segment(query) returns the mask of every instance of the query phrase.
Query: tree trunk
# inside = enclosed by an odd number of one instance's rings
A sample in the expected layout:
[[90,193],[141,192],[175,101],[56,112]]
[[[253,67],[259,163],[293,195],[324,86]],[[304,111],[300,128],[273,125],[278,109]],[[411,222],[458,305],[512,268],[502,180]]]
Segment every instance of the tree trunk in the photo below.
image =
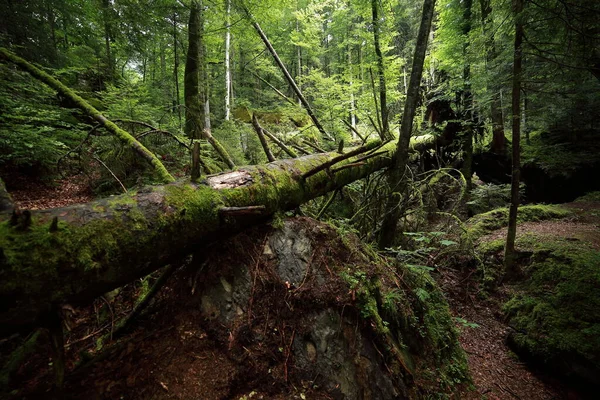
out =
[[[468,52],[469,42],[465,41],[463,48],[464,65],[463,72],[463,82],[462,99],[463,119],[466,120],[466,124],[463,124],[462,132],[463,164],[461,171],[465,179],[467,193],[469,193],[472,187],[472,172],[473,150],[473,133],[475,122],[473,116],[473,96],[470,83],[471,77],[470,64],[468,60]],[[472,6],[472,0],[463,0],[463,24],[462,33],[465,38],[468,38],[471,30]]]
[[[506,142],[504,134],[504,123],[502,111],[502,106],[499,91],[492,87],[492,97],[490,105],[490,109],[492,124],[492,132],[493,136],[491,146],[491,151],[497,154],[504,154],[506,151]],[[492,15],[491,0],[480,0],[481,16],[481,20],[484,38],[486,37],[485,43],[486,61],[489,69],[491,64],[497,56],[495,47],[494,38],[489,29],[492,23]],[[487,74],[488,82],[490,80]]]
[[201,100],[200,85],[199,78],[204,75],[202,68],[201,52],[202,38],[202,24],[200,6],[197,0],[192,0],[190,4],[190,13],[188,25],[188,48],[185,67],[184,78],[185,122],[185,133],[193,141],[192,152],[191,181],[194,182],[198,180],[201,174],[200,163],[200,140],[205,127],[204,112],[204,105]]
[[400,215],[399,198],[404,195],[406,190],[406,180],[404,176],[408,162],[410,141],[414,118],[418,104],[421,81],[426,50],[434,12],[435,0],[424,0],[421,21],[416,44],[407,96],[404,108],[397,148],[392,165],[388,174],[388,181],[391,193],[388,199],[385,212],[379,234],[379,240],[378,244],[380,249],[385,249],[393,244],[398,219]]
[[389,123],[387,101],[387,95],[384,64],[383,57],[380,45],[380,22],[378,14],[378,0],[371,0],[372,15],[373,21],[374,44],[377,60],[377,64],[379,84],[379,91],[382,128],[382,136],[384,140],[389,137]]
[[266,140],[263,130],[258,121],[255,114],[253,114],[252,117],[252,124],[259,138],[261,144],[269,162],[271,162],[275,161],[275,158],[272,153]]
[[521,80],[522,64],[522,42],[524,34],[523,22],[521,14],[523,9],[523,0],[513,0],[513,8],[515,20],[514,61],[513,67],[512,108],[512,167],[511,190],[511,203],[509,213],[508,229],[504,257],[505,273],[507,278],[511,278],[515,276],[518,271],[515,258],[515,245],[517,222],[517,215],[519,203],[520,161],[520,114],[521,110],[520,105]]
[[182,123],[182,117],[180,103],[179,75],[179,58],[177,48],[178,50],[177,31],[177,15],[175,12],[173,15],[173,31],[174,65],[173,73],[174,75],[174,92],[175,98],[173,104],[174,108],[176,108],[178,116],[180,130]]
[[[325,170],[304,180],[301,175],[340,155],[335,152],[279,161],[262,166],[243,167],[236,171],[208,177],[207,183],[199,184],[184,182],[164,186],[148,187],[138,191],[85,204],[50,210],[32,211],[30,219],[23,216],[12,217],[8,212],[0,213],[0,322],[0,330],[8,330],[17,325],[33,323],[54,304],[88,301],[104,293],[151,272],[223,235],[240,230],[249,221],[232,218],[219,210],[224,207],[264,206],[263,216],[271,215],[276,211],[293,209],[311,199],[321,196],[389,165],[394,144],[390,143],[378,151],[383,153],[364,161],[358,165],[329,174]],[[350,158],[335,165],[351,164],[355,158]]]
[[[235,171],[210,176],[201,184],[180,181],[169,185],[148,187],[117,196],[62,208],[18,213],[0,212],[0,333],[11,332],[23,325],[42,324],[56,304],[84,304],[101,295],[175,261],[210,244],[278,212],[294,209],[306,202],[342,187],[390,165],[396,143],[390,142],[381,147],[369,143],[375,153],[361,153],[343,160],[337,152],[309,155],[301,158],[281,160],[264,165],[243,167]],[[435,145],[435,136],[415,138],[413,148],[423,150]],[[323,170],[308,177],[302,176],[336,158],[340,161],[327,170]],[[254,216],[239,216],[245,208]]]
[[143,158],[152,165],[155,170],[164,182],[172,182],[174,179],[155,155],[128,133],[117,126],[98,111],[87,102],[59,81],[43,71],[21,58],[13,54],[4,48],[0,48],[0,58],[9,61],[13,63],[50,87],[55,90],[61,95],[69,99],[79,108],[105,128],[105,129],[119,138],[125,145],[130,147]]
[[231,106],[230,102],[231,84],[230,57],[230,43],[231,35],[230,28],[231,4],[231,0],[226,0],[226,18],[225,53],[225,120],[230,121]]
[[112,57],[110,41],[111,37],[110,14],[110,0],[103,0],[102,3],[103,16],[105,41],[106,54],[107,64],[107,77],[109,81],[112,81],[114,74],[114,61]]

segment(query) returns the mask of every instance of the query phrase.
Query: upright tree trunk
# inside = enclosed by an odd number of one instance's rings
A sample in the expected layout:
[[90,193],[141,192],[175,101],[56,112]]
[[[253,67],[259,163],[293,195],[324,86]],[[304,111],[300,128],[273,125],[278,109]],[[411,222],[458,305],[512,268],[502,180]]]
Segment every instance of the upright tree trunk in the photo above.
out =
[[387,139],[390,136],[389,127],[389,122],[387,102],[387,95],[385,75],[384,62],[380,44],[380,21],[378,13],[378,0],[371,0],[372,15],[373,21],[374,44],[377,60],[377,65],[379,85],[379,92],[382,128],[382,136]]
[[[473,131],[475,122],[473,116],[473,96],[471,91],[470,76],[470,65],[468,59],[468,53],[469,41],[465,40],[463,47],[464,66],[463,71],[463,84],[462,99],[463,117],[467,122],[463,127],[462,131],[463,165],[461,170],[466,182],[467,193],[472,189],[472,172],[473,150]],[[471,30],[472,6],[472,0],[463,0],[463,9],[463,27],[462,32],[464,37],[468,38]]]
[[177,28],[177,13],[173,13],[173,38],[174,60],[174,92],[175,98],[173,102],[173,106],[177,111],[180,129],[182,124],[182,116],[180,104],[179,74],[179,60],[178,51]]
[[231,34],[230,30],[231,16],[231,0],[226,0],[226,18],[225,53],[225,120],[230,121],[231,106],[230,102],[231,84],[230,56],[230,46]]
[[405,169],[407,168],[410,142],[414,118],[418,103],[421,80],[423,73],[423,67],[435,4],[435,0],[424,0],[422,16],[415,49],[406,102],[404,108],[397,148],[392,164],[388,173],[388,181],[391,193],[388,199],[385,212],[379,234],[379,248],[384,249],[391,246],[394,241],[397,224],[400,214],[399,199],[405,195],[406,189]]
[[193,0],[190,5],[190,19],[188,25],[188,53],[186,59],[184,92],[185,90],[186,119],[185,132],[193,141],[192,152],[191,181],[197,181],[201,174],[200,145],[200,139],[204,138],[210,143],[216,152],[229,168],[234,168],[235,165],[226,150],[210,132],[208,89],[208,79],[206,71],[206,59],[205,54],[202,4],[202,0]]
[[111,51],[111,46],[110,42],[111,40],[110,5],[110,0],[103,0],[102,3],[103,14],[104,24],[105,46],[106,53],[107,71],[107,77],[109,81],[112,81],[114,74],[114,62]]
[[188,48],[185,67],[184,82],[185,113],[186,117],[185,124],[185,133],[192,141],[192,155],[191,178],[192,182],[198,181],[201,173],[200,152],[200,140],[205,127],[204,112],[204,105],[201,98],[199,77],[204,75],[202,68],[201,52],[202,40],[202,24],[200,8],[201,6],[197,0],[192,0],[190,4],[190,15],[188,25]]
[[[494,88],[488,74],[488,86],[491,86],[492,96],[490,104],[490,109],[492,124],[492,132],[493,136],[491,146],[491,151],[497,154],[504,154],[506,151],[506,142],[504,134],[504,123],[502,111],[501,96],[500,92]],[[490,64],[494,61],[497,56],[494,38],[490,31],[492,20],[492,15],[491,0],[480,0],[481,14],[481,21],[484,35],[486,39],[485,42],[486,62],[491,69]]]
[[517,272],[515,245],[517,222],[517,215],[519,203],[520,161],[520,136],[521,124],[520,115],[521,109],[520,100],[521,84],[522,62],[522,43],[524,35],[524,28],[521,14],[523,9],[523,0],[513,0],[513,7],[515,22],[514,56],[512,89],[512,167],[511,190],[511,203],[509,213],[508,230],[504,256],[505,272],[508,279],[514,276]]

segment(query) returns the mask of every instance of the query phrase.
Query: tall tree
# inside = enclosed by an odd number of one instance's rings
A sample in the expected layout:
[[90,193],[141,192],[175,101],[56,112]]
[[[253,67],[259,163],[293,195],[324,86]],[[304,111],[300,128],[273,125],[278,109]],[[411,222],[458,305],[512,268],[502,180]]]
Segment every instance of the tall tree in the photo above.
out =
[[393,244],[398,220],[401,212],[399,199],[405,195],[407,178],[405,172],[408,163],[410,139],[412,133],[413,123],[418,104],[425,57],[429,35],[431,28],[436,0],[424,0],[421,20],[414,53],[411,74],[403,114],[400,131],[400,135],[392,164],[388,173],[388,183],[392,195],[389,196],[379,234],[378,244],[380,249],[385,249]]
[[524,25],[522,17],[523,5],[523,0],[513,0],[513,9],[515,22],[514,55],[512,86],[512,166],[511,189],[511,201],[509,213],[508,229],[504,257],[505,273],[508,278],[513,277],[517,271],[517,267],[515,257],[515,245],[517,222],[517,215],[519,203],[520,165],[520,142],[521,120],[521,107],[520,103],[522,64],[522,44],[524,36]]
[[[502,107],[499,89],[492,82],[493,79],[491,73],[486,75],[491,92],[490,110],[492,125],[492,139],[491,148],[492,152],[499,154],[504,154],[506,150],[506,142],[504,134],[504,124],[502,111]],[[492,29],[492,13],[491,0],[480,0],[482,30],[485,38],[485,58],[489,69],[497,56],[496,46],[494,36]]]
[[232,88],[231,81],[230,54],[231,28],[230,26],[231,22],[231,0],[226,0],[226,17],[225,22],[226,26],[225,43],[225,117],[224,117],[226,121],[230,120],[231,108],[231,103],[230,105]]
[[381,49],[380,38],[380,31],[379,0],[371,0],[372,18],[373,25],[374,43],[377,61],[377,69],[379,85],[380,116],[381,122],[380,128],[383,137],[386,138],[390,136],[389,127],[389,122],[387,100],[387,95],[385,74],[384,59]]
[[200,155],[200,140],[205,127],[204,108],[204,103],[201,98],[199,77],[204,76],[203,65],[203,61],[201,52],[202,46],[202,33],[203,29],[199,0],[192,0],[190,4],[190,13],[188,25],[188,48],[185,67],[184,84],[185,110],[186,119],[185,122],[185,131],[187,136],[193,141],[192,148],[192,157],[191,180],[195,181],[199,179],[201,173],[200,168],[201,164]]

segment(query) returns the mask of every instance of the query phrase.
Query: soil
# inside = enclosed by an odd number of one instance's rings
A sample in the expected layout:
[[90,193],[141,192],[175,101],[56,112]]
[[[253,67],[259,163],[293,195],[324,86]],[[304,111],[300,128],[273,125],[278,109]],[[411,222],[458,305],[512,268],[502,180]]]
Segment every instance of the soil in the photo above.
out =
[[[66,385],[67,398],[80,399],[251,399],[331,399],[329,395],[312,386],[275,387],[272,380],[256,377],[256,370],[275,374],[282,373],[257,365],[252,371],[252,363],[238,363],[228,355],[227,344],[215,340],[205,325],[199,323],[199,311],[188,300],[190,292],[189,277],[178,272],[160,292],[151,308],[152,312],[137,322],[131,333],[115,343],[105,358],[70,375]],[[502,316],[501,305],[510,294],[510,286],[503,286],[483,300],[472,270],[440,269],[437,278],[448,299],[453,315],[459,318],[460,342],[466,352],[475,388],[459,395],[464,399],[579,399],[578,394],[519,360],[504,343],[509,329]],[[96,340],[103,335],[109,335],[116,319],[128,314],[139,291],[139,283],[127,287],[113,299],[101,298],[87,308],[77,310],[67,341],[67,367],[70,371],[85,354],[94,355]],[[14,200],[22,208],[32,209],[64,206],[91,200],[91,194],[84,184],[68,178],[54,186],[26,183],[11,192]],[[18,398],[48,399],[53,378],[51,368],[52,358],[47,339],[43,337],[41,346],[20,369],[17,377],[21,390]],[[519,226],[519,233],[532,230],[548,234],[584,236],[599,244],[598,221],[592,217],[588,220],[530,223]],[[109,322],[98,323],[100,314],[108,310],[112,316]],[[0,353],[11,343],[3,339],[0,343]],[[600,208],[597,204],[581,206],[576,203],[573,207]],[[501,237],[503,230],[491,234]],[[248,382],[259,383],[253,387],[248,386]]]

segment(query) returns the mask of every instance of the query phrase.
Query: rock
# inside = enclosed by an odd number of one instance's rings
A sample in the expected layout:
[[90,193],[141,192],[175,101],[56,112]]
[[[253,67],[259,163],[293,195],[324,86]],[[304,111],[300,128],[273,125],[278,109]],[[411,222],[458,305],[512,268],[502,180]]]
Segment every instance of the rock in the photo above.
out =
[[[324,391],[337,399],[402,399],[419,397],[423,391],[416,378],[424,371],[438,371],[438,383],[444,380],[445,369],[451,365],[466,380],[466,367],[447,308],[442,304],[442,318],[449,335],[437,341],[422,335],[426,328],[397,322],[406,320],[405,312],[412,314],[415,322],[428,306],[421,305],[413,310],[398,308],[384,311],[376,299],[384,295],[385,287],[379,279],[381,265],[364,253],[358,238],[342,239],[332,228],[306,218],[287,219],[280,229],[254,229],[223,244],[208,256],[208,276],[200,287],[200,309],[210,331],[229,351],[230,357],[241,363],[248,363],[247,374],[239,381],[256,382],[255,386],[242,388],[240,393],[246,393],[254,388],[293,383],[293,387]],[[432,386],[424,391],[442,392],[447,389]],[[404,343],[419,343],[412,350]],[[427,302],[444,301],[432,296]],[[443,350],[434,347],[443,345]],[[382,317],[389,317],[387,323]]]

